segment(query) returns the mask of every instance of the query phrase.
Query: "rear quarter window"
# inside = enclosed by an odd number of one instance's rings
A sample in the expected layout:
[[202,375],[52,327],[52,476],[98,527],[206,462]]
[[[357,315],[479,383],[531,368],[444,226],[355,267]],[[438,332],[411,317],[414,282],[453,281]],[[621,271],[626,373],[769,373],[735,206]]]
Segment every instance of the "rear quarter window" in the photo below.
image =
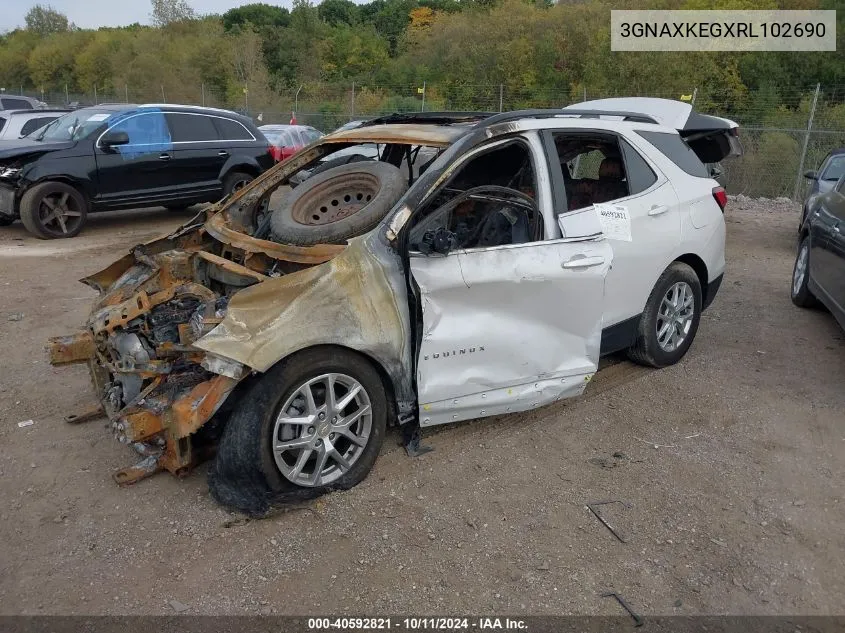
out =
[[636,132],[656,148],[686,173],[693,176],[704,178],[710,178],[709,171],[694,152],[678,134],[663,132],[641,131]]
[[34,109],[33,104],[29,101],[24,99],[20,99],[4,97],[0,101],[2,103],[3,109],[11,110],[26,109]]
[[21,128],[20,135],[23,136],[27,135],[36,130],[46,125],[58,117],[53,116],[48,117],[39,117],[31,119],[25,122]]

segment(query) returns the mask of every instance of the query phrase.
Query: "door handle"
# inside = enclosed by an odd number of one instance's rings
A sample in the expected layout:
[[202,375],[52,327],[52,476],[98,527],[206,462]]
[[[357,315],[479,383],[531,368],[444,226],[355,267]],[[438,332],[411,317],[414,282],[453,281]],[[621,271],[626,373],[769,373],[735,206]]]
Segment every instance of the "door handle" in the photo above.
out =
[[160,160],[169,161],[171,158],[170,154],[164,153],[158,157],[159,159]]
[[663,214],[670,210],[667,205],[660,206],[652,206],[648,213],[649,216],[658,216]]
[[218,152],[218,156],[224,157],[229,155],[228,151],[222,150]]
[[602,264],[605,262],[605,258],[601,256],[576,256],[561,264],[562,268],[569,269],[585,268],[597,266]]

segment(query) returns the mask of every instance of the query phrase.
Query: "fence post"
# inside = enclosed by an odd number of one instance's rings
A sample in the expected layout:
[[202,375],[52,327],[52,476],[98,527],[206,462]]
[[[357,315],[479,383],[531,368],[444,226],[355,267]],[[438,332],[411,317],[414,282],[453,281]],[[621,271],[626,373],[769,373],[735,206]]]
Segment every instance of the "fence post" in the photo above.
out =
[[587,93],[586,86],[584,86],[583,89],[583,102],[586,102],[587,100]]
[[204,82],[202,82],[201,85],[201,96],[202,94],[201,100],[202,106],[205,106],[205,99]]
[[128,93],[128,84],[125,83],[124,88],[125,86],[125,101],[128,105],[129,102]]
[[694,90],[691,99],[691,103],[689,104],[693,107],[694,107],[697,95],[697,87],[694,87]]
[[94,99],[94,105],[97,105],[98,103],[97,92],[97,88],[96,84],[93,85]]
[[422,93],[421,112],[425,111],[424,110],[425,105],[426,87],[426,81],[423,82]]
[[500,83],[499,100],[499,113],[503,112],[503,84]]
[[66,82],[65,87],[65,94],[66,98],[65,103],[66,105],[69,104],[69,97],[68,86]]
[[793,200],[798,201],[802,181],[805,162],[809,139],[811,132],[821,85],[817,83],[808,119],[807,128],[802,148],[793,196]]
[[353,120],[355,116],[355,83],[353,80],[352,84],[351,101],[351,107],[350,120]]
[[166,97],[164,88],[163,84],[160,85],[161,89],[162,97],[162,102],[165,103],[166,103]]

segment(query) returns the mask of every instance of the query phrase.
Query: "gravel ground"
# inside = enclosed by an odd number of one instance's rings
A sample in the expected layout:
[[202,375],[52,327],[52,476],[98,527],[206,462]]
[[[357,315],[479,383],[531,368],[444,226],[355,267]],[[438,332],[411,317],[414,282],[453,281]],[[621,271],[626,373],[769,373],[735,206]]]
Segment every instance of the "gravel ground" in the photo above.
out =
[[[529,412],[441,428],[426,435],[435,452],[410,460],[390,436],[370,477],[356,489],[291,508],[263,521],[247,521],[216,506],[207,493],[205,465],[181,481],[164,473],[125,490],[113,485],[110,472],[133,462],[131,451],[115,442],[101,420],[70,427],[61,418],[92,403],[84,368],[52,369],[44,359],[44,340],[81,325],[94,293],[75,280],[120,256],[131,245],[177,225],[188,217],[157,210],[96,216],[82,237],[57,243],[30,239],[20,225],[0,229],[0,337],[4,352],[0,393],[0,614],[175,614],[440,613],[621,614],[618,604],[598,597],[602,591],[615,590],[642,614],[845,614],[845,511],[841,502],[845,469],[845,343],[830,314],[793,308],[788,295],[798,209],[788,202],[737,199],[728,206],[728,271],[721,292],[703,318],[696,342],[682,364],[652,372],[619,361],[600,372],[582,399]],[[602,509],[628,542],[619,542],[584,506],[599,499],[625,501]]]

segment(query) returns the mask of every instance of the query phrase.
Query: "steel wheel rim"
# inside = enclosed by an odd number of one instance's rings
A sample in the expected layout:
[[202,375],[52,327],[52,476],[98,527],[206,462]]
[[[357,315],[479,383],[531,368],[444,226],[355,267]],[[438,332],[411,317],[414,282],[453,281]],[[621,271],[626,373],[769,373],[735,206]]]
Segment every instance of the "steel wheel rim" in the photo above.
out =
[[310,379],[298,386],[286,400],[275,420],[272,438],[272,449],[274,460],[282,475],[289,481],[299,486],[312,487],[330,484],[346,474],[363,454],[372,433],[372,408],[368,393],[359,381],[345,374],[327,373]]
[[297,223],[310,226],[331,224],[355,214],[375,197],[380,188],[380,180],[376,176],[361,172],[336,177],[321,183],[308,191],[296,202],[291,210],[291,216]]
[[795,264],[793,276],[793,286],[792,290],[793,296],[797,296],[801,290],[807,273],[808,255],[808,248],[806,244],[803,244],[800,250]]
[[82,211],[77,200],[68,192],[54,192],[44,196],[39,203],[38,216],[40,224],[46,231],[58,235],[66,235],[76,230],[82,221]]
[[664,352],[674,352],[686,341],[691,328],[695,311],[695,303],[694,296],[691,286],[685,282],[677,282],[670,287],[662,298],[658,314],[656,325],[657,343]]

